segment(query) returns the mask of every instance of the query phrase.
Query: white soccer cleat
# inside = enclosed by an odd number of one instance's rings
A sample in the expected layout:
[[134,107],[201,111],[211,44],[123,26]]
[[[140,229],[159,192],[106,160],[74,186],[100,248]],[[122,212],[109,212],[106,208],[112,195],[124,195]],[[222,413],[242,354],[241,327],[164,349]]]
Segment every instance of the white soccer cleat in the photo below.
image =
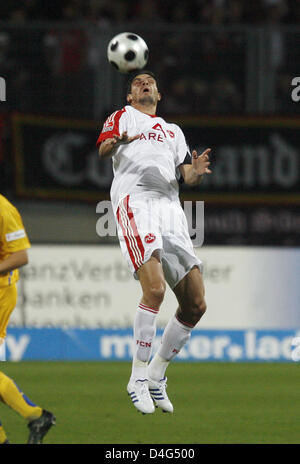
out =
[[154,413],[155,407],[149,392],[148,385],[148,379],[138,379],[136,380],[130,380],[127,386],[127,390],[128,394],[131,398],[132,402],[137,409],[144,414]]
[[173,413],[174,409],[172,404],[170,401],[166,392],[167,383],[167,379],[165,376],[163,379],[159,381],[155,381],[151,379],[149,379],[149,391],[152,398],[156,406],[162,409],[164,413],[165,412],[168,412]]

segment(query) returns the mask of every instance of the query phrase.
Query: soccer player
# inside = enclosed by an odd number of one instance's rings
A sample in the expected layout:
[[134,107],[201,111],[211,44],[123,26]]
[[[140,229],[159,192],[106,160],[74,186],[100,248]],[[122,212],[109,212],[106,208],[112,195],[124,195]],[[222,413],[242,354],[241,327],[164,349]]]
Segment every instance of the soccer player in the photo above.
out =
[[[15,307],[17,300],[17,290],[16,283],[19,277],[19,273],[18,269],[28,263],[27,249],[31,247],[21,217],[18,211],[4,196],[0,195],[0,345],[3,345],[6,335],[6,331],[10,316]],[[30,401],[27,397],[11,379],[0,370],[0,400],[18,413],[28,421],[29,435],[27,444],[41,444],[44,436],[53,424],[55,424],[55,417],[51,412],[44,410]],[[0,420],[0,444],[8,444],[9,442]]]
[[[118,235],[122,252],[135,277],[141,284],[142,296],[136,312],[134,323],[134,352],[131,374],[127,390],[135,407],[143,413],[153,413],[156,405],[166,412],[173,412],[173,406],[167,395],[166,388],[166,370],[170,362],[188,341],[192,330],[206,311],[201,261],[196,257],[188,231],[187,221],[179,201],[178,182],[180,175],[188,185],[197,185],[204,174],[210,174],[209,148],[200,155],[194,150],[190,153],[183,132],[177,125],[168,123],[156,114],[157,105],[161,98],[155,75],[150,71],[143,70],[133,75],[129,80],[127,92],[127,105],[122,109],[113,113],[106,121],[97,141],[100,157],[104,159],[112,156],[114,176],[111,188],[111,200],[118,227]],[[156,331],[156,319],[163,300],[166,286],[166,281],[177,297],[179,305],[178,309],[165,328],[160,347],[150,363],[152,346]]]

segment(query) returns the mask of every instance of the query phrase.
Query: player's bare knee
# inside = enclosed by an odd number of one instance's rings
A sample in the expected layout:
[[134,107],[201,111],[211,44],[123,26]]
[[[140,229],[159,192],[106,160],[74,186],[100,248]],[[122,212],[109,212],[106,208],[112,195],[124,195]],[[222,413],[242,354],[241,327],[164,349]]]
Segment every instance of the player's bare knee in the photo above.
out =
[[205,300],[202,297],[201,299],[194,301],[192,305],[191,303],[190,311],[191,315],[196,323],[200,320],[205,313],[207,308]]
[[164,298],[166,287],[165,283],[161,281],[161,283],[152,286],[148,288],[146,294],[144,294],[144,299],[148,302],[149,306],[153,306],[158,307],[162,304]]
[[194,326],[198,323],[206,311],[206,302],[202,297],[198,299],[188,300],[181,303],[176,313],[179,320],[180,321],[189,325]]
[[202,300],[198,303],[197,307],[197,311],[201,318],[204,315],[207,309],[207,307],[206,303],[204,299],[200,299]]
[[164,282],[163,282],[158,285],[154,286],[150,288],[150,294],[152,299],[156,301],[157,301],[158,304],[161,304],[163,301],[165,293],[166,287]]

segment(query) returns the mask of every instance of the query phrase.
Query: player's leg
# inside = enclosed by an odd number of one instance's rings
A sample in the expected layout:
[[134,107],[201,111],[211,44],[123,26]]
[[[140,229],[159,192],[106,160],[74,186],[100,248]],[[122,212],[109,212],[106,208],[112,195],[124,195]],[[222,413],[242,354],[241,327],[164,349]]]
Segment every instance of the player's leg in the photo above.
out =
[[0,445],[3,444],[8,444],[9,442],[6,434],[0,419]]
[[44,410],[40,407],[34,404],[20,389],[12,379],[0,371],[0,398],[2,402],[11,408],[25,419],[28,421],[28,426],[30,430],[29,440],[28,443],[41,443],[42,439],[51,426],[55,423],[55,418],[52,413]]
[[200,320],[206,311],[205,291],[202,274],[198,266],[194,266],[191,270],[178,284],[173,290],[179,303],[179,307],[176,313],[177,320],[183,324],[183,325],[192,329]]
[[[151,374],[156,378],[163,375],[169,362],[177,355],[190,338],[191,331],[201,318],[206,310],[205,293],[202,275],[198,266],[194,266],[189,272],[177,285],[173,290],[178,301],[179,305],[175,315],[171,318],[166,327],[162,338],[162,342],[157,354],[164,360],[161,366],[151,363]],[[155,373],[155,367],[159,370]]]
[[[55,422],[55,419],[52,413],[44,410],[30,401],[22,392],[11,378],[0,371],[0,400],[28,421],[28,426],[30,430],[29,439],[28,443],[41,443],[42,439],[49,429]],[[3,344],[5,339],[7,326],[8,325],[10,316],[15,307],[17,299],[17,290],[16,285],[11,285],[0,290],[0,344]],[[0,443],[1,441],[1,432],[0,434]]]
[[[161,304],[163,300],[166,286],[158,251],[154,251],[150,259],[138,269],[137,273],[142,289],[142,297],[135,316],[134,323],[134,334],[133,339],[134,347],[131,377],[127,388],[132,400],[137,408],[143,412],[154,412],[154,406],[148,391],[148,363],[150,359],[154,340],[156,332],[156,318]],[[142,400],[138,397],[142,394]]]
[[[28,402],[26,400],[15,384],[10,378],[0,371],[0,399],[23,417],[29,420],[37,419],[42,413],[42,409],[33,405],[33,406]],[[10,315],[15,307],[17,299],[17,292],[16,285],[12,285],[1,289],[0,296],[0,343],[3,344],[6,336],[6,330],[9,320]]]
[[2,343],[6,336],[6,331],[9,321],[11,314],[16,306],[17,300],[17,289],[16,284],[14,284],[6,287],[0,288],[0,342]]
[[29,400],[18,387],[13,380],[1,371],[0,372],[0,400],[7,405],[23,417],[29,421],[31,421],[41,417],[42,413],[42,409],[38,406],[37,406]]
[[156,396],[161,399],[155,402],[159,406],[164,410],[172,412],[173,408],[166,394],[166,379],[165,372],[171,360],[179,353],[182,348],[189,340],[192,329],[198,322],[206,311],[206,305],[204,295],[204,286],[202,276],[198,266],[194,266],[188,273],[176,286],[173,290],[179,303],[179,307],[176,313],[169,321],[164,331],[160,347],[149,365],[150,392],[154,400]]
[[132,370],[127,390],[135,407],[143,413],[154,413],[154,406],[148,390],[148,362],[150,358],[153,342],[156,332],[156,318],[164,296],[166,286],[160,256],[163,244],[159,224],[159,216],[152,199],[142,198],[132,198],[128,196],[120,201],[116,214],[118,227],[118,235],[122,252],[135,278],[141,282],[142,296],[137,308],[134,319],[133,354]]
[[162,267],[155,251],[150,259],[145,264],[141,266],[137,272],[142,289],[142,297],[135,316],[134,325],[134,349],[132,375],[135,378],[148,378],[148,363],[150,359],[152,350],[153,342],[156,332],[156,319],[161,304],[163,300],[166,287]]

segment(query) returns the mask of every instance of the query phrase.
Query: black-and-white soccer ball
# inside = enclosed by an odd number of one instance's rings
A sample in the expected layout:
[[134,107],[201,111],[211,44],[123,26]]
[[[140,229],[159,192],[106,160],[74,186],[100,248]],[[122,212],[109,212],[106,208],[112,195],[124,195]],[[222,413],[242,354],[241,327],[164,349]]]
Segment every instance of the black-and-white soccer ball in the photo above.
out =
[[148,60],[149,52],[147,44],[141,37],[134,33],[126,32],[117,35],[108,43],[107,54],[109,62],[119,71],[122,73],[127,73],[136,70],[142,69],[146,64]]

